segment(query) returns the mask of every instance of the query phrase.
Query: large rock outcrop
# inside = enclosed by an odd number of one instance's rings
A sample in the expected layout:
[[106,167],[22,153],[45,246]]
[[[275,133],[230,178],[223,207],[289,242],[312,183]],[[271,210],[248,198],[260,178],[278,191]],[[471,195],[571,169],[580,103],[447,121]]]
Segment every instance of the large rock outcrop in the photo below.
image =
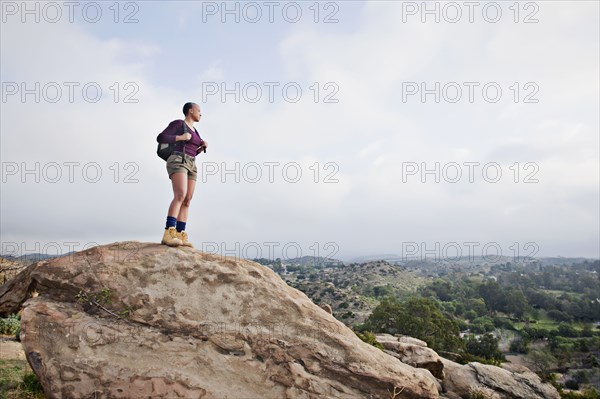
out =
[[191,248],[173,248],[151,243],[125,242],[100,246],[63,257],[36,263],[0,288],[0,314],[13,313],[22,307],[21,340],[29,363],[41,381],[46,396],[50,398],[139,398],[144,397],[221,398],[391,398],[390,392],[397,392],[396,398],[438,398],[438,391],[427,370],[414,368],[362,341],[347,327],[311,301],[306,295],[288,286],[275,272],[254,262],[207,254]]
[[404,363],[416,367],[426,369],[439,380],[439,392],[449,399],[459,399],[473,397],[477,393],[489,399],[560,399],[560,395],[554,387],[549,384],[543,383],[537,375],[525,367],[507,364],[500,367],[473,362],[463,365],[440,357],[436,352],[429,348],[425,342],[409,337],[384,334],[378,334],[375,339],[384,346],[386,352],[399,359]]
[[433,350],[427,347],[426,342],[410,337],[398,337],[387,334],[380,334],[376,336],[377,341],[383,345],[387,353],[399,359],[404,363],[415,367],[427,369],[438,379],[443,379],[444,375],[443,371],[444,367],[441,357]]
[[554,387],[549,384],[543,383],[537,375],[524,367],[517,368],[508,366],[504,368],[474,362],[464,365],[443,359],[446,376],[442,383],[446,395],[451,399],[458,399],[466,396],[475,389],[484,392],[489,392],[488,397],[492,399],[560,399],[560,395]]

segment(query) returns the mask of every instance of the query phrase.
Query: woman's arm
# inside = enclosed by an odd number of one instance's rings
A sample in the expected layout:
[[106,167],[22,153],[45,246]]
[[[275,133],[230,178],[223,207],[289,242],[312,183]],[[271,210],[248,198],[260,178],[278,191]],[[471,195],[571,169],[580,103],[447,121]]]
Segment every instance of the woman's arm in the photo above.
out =
[[157,137],[157,143],[170,144],[180,141],[178,133],[182,132],[181,120],[175,120],[170,123]]

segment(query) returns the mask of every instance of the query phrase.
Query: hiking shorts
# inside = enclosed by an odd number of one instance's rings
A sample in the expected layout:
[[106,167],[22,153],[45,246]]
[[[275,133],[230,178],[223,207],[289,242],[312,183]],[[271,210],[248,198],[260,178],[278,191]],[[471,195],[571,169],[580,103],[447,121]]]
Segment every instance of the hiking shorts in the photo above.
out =
[[[195,158],[190,156],[186,154],[182,155],[182,153],[178,152],[174,152],[168,157],[166,164],[167,171],[170,179],[173,173],[186,173],[188,178],[192,180],[197,180],[197,168],[195,162]],[[185,158],[182,164],[182,156],[186,157]]]

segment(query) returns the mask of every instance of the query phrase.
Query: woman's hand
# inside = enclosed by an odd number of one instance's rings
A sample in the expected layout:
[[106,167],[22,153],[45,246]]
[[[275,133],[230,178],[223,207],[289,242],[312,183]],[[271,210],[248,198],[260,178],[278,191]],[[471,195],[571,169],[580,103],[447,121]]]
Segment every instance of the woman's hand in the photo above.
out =
[[184,133],[184,134],[177,136],[176,141],[187,141],[191,139],[192,135],[189,133]]
[[206,152],[207,144],[207,142],[203,140],[202,139],[201,145],[197,150],[196,155],[200,154],[202,152]]

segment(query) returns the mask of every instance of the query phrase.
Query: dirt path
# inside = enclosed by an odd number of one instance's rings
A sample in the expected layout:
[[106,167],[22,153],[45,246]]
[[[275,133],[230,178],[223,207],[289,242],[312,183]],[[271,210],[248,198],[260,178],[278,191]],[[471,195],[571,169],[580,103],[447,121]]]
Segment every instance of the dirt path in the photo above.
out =
[[23,351],[21,343],[13,339],[15,338],[9,339],[11,338],[0,337],[0,360],[13,360],[11,359],[25,360],[25,354]]

